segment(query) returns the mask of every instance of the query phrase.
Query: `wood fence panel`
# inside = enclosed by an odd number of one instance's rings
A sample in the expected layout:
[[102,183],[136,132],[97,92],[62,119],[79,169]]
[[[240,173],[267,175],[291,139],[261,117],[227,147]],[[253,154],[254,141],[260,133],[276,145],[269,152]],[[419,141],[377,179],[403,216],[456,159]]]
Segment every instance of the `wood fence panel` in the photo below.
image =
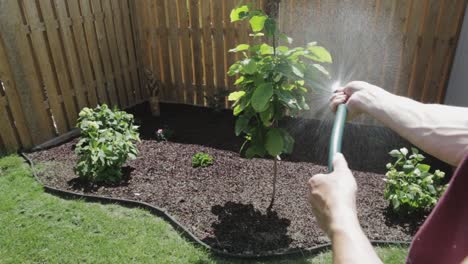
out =
[[0,34],[0,122],[2,128],[0,130],[0,151],[12,151],[19,147],[23,147],[26,148],[32,146],[32,140],[29,129],[26,123],[26,121],[14,78],[10,66],[8,56],[5,49],[3,40]]

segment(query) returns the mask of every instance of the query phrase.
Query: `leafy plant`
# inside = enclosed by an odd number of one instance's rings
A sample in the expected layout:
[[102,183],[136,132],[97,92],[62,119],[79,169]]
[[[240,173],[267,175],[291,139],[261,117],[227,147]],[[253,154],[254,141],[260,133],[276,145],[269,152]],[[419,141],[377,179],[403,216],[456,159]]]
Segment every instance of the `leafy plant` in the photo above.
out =
[[192,166],[193,168],[202,167],[207,167],[211,165],[212,165],[214,160],[212,156],[206,153],[200,152],[201,153],[196,153],[192,158]]
[[289,154],[293,151],[294,139],[285,129],[278,127],[278,122],[287,116],[295,117],[302,111],[310,109],[304,98],[310,87],[306,82],[314,79],[319,76],[329,76],[322,64],[327,63],[332,63],[332,58],[329,52],[322,46],[318,46],[316,42],[311,42],[305,47],[290,48],[283,45],[277,45],[280,40],[292,44],[292,39],[279,32],[276,20],[266,15],[260,10],[250,10],[250,5],[243,5],[233,9],[230,15],[231,22],[248,20],[253,33],[249,35],[255,38],[266,38],[271,44],[263,43],[254,45],[240,44],[228,52],[238,52],[242,54],[242,59],[234,63],[229,69],[228,74],[232,76],[237,75],[238,79],[234,82],[240,90],[230,94],[228,99],[233,102],[233,114],[238,117],[235,126],[235,135],[243,134],[246,140],[241,149],[246,148],[244,155],[248,158],[270,156],[274,158],[274,167],[273,192],[269,210],[273,205],[276,189],[277,161],[283,153]]
[[399,150],[392,150],[389,154],[397,160],[393,163],[388,163],[386,166],[388,170],[386,174],[386,185],[384,193],[384,198],[390,202],[395,212],[410,214],[416,212],[426,211],[431,209],[436,203],[447,187],[447,185],[442,183],[445,173],[439,170],[435,170],[435,172],[431,174],[429,165],[421,163],[425,158],[416,148],[412,148],[412,154],[408,157],[408,149],[402,148]]
[[135,143],[140,140],[137,130],[137,126],[133,126],[133,115],[127,113],[116,109],[112,110],[105,103],[93,109],[87,108],[83,108],[79,114],[77,127],[81,129],[81,138],[74,151],[78,155],[79,159],[75,167],[75,171],[79,177],[91,182],[109,182],[113,183],[121,181],[121,168],[128,158],[135,159],[138,152]]

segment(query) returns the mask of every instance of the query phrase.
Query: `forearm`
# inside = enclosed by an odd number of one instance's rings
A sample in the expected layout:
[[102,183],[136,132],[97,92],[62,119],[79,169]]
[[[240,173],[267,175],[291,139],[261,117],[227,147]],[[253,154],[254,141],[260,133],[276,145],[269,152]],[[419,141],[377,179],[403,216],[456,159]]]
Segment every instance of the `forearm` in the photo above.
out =
[[344,221],[346,222],[335,228],[331,235],[333,251],[333,264],[351,263],[370,264],[382,263],[369,241],[363,232],[358,222],[358,220],[353,217],[346,217]]
[[403,97],[394,95],[383,90],[377,90],[367,96],[365,100],[367,109],[364,110],[378,120],[398,133],[412,143],[426,152],[450,164],[456,166],[468,152],[468,108],[455,107],[449,106],[423,104],[413,100]]

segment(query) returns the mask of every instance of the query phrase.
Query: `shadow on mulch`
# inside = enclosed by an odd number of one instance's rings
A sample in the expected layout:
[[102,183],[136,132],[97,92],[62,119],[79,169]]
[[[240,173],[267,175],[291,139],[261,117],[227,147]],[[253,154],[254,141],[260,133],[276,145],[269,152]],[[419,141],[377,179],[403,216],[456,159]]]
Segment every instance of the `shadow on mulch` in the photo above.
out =
[[[415,234],[419,228],[420,228],[424,221],[431,212],[424,212],[408,214],[399,214],[393,211],[393,210],[390,204],[386,209],[384,213],[385,219],[386,224],[391,226],[396,225],[403,227],[411,234]],[[414,221],[418,219],[420,221]]]
[[290,224],[290,220],[283,218],[279,218],[276,212],[269,212],[265,214],[255,209],[252,204],[244,204],[232,202],[227,202],[224,206],[216,205],[211,208],[211,212],[218,217],[217,221],[211,224],[214,232],[214,237],[209,237],[204,239],[205,242],[217,248],[231,252],[263,252],[273,250],[280,248],[288,248],[292,240],[287,234],[288,228]]
[[116,187],[121,187],[128,186],[130,181],[132,172],[136,169],[134,168],[129,166],[126,166],[122,167],[122,179],[120,182],[116,183],[92,183],[86,180],[77,177],[70,180],[66,183],[72,188],[72,190],[78,191],[91,192],[96,191],[101,187],[105,187],[109,188]]

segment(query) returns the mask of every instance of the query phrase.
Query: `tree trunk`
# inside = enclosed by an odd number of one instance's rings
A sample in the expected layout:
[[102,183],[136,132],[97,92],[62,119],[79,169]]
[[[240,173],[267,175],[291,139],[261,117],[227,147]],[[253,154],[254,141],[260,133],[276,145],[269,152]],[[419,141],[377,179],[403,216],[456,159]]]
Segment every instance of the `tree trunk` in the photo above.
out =
[[271,212],[271,210],[274,204],[276,194],[276,190],[277,174],[277,169],[278,157],[276,157],[274,158],[273,175],[273,189],[270,203],[267,209],[267,212]]

